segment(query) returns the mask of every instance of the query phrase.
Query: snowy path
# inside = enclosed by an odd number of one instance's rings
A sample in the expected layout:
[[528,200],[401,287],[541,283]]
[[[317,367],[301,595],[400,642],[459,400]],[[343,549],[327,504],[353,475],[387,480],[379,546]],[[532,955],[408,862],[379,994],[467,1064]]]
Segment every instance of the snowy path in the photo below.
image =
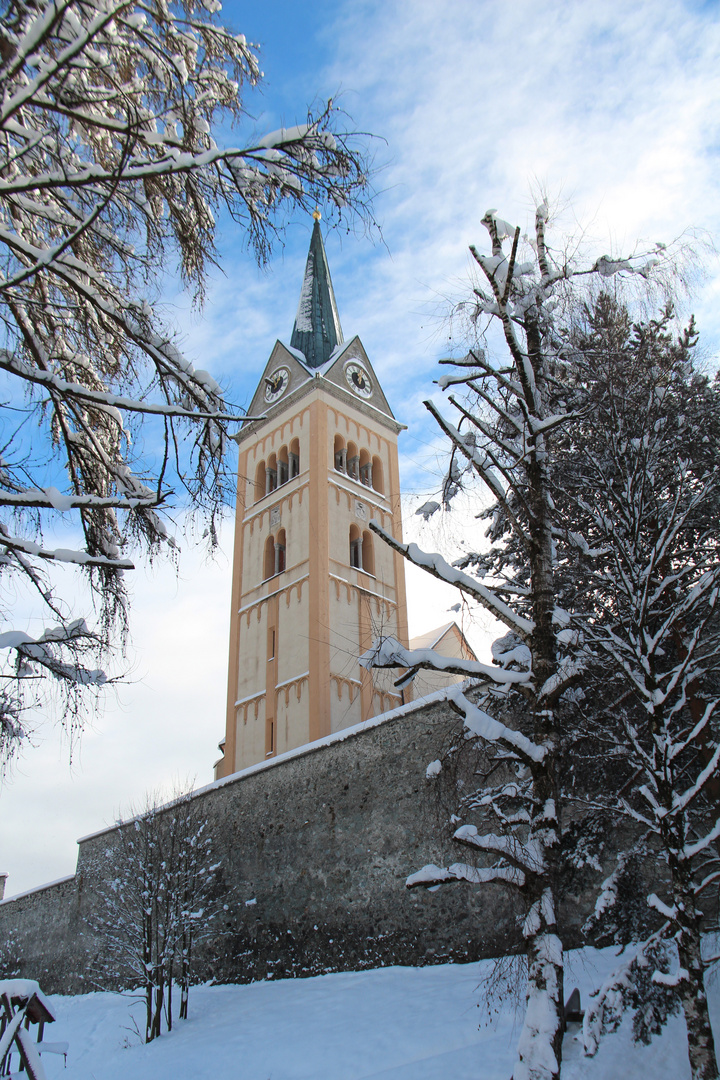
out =
[[[505,1006],[487,1023],[487,1010],[478,1007],[481,995],[477,985],[489,967],[488,963],[421,968],[394,968],[247,985],[193,988],[190,999],[190,1019],[145,1048],[132,1032],[128,1001],[117,995],[105,994],[53,998],[58,1017],[47,1038],[70,1041],[67,1072],[60,1060],[45,1058],[49,1080],[192,1080],[212,1076],[214,1080],[449,1080],[507,1080],[511,1074],[518,1029],[512,1008]],[[654,1080],[685,1080],[689,1075],[683,1022],[674,1017],[663,1037],[648,1048],[632,1046],[627,1023],[617,1035],[606,1037],[595,1060],[583,1058],[578,1043],[566,1038],[564,1080],[631,1080],[652,1076]],[[568,986],[579,985],[584,999],[613,962],[613,950],[573,954]],[[717,1021],[720,994],[710,992]],[[134,1006],[141,1021],[142,1007]]]

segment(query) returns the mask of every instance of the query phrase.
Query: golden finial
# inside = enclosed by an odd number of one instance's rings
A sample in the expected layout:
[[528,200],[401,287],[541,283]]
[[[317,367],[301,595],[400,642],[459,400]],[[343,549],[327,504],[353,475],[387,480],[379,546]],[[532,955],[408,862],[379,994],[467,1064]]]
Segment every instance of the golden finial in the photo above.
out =
[[318,206],[316,204],[316,207],[312,215],[315,221],[318,222],[321,220],[321,216],[322,216]]

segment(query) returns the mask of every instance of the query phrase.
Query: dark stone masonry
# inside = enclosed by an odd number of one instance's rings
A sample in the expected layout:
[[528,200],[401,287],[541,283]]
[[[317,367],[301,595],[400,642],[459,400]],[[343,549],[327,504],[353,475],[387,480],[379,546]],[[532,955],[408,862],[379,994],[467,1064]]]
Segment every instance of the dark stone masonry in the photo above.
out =
[[[399,964],[411,965],[470,960],[506,953],[518,936],[518,900],[505,886],[475,887],[460,884],[433,892],[405,889],[406,876],[426,864],[458,861],[458,848],[451,844],[447,813],[441,810],[435,783],[425,778],[426,765],[438,756],[456,722],[442,694],[433,697],[203,788],[195,794],[213,837],[213,860],[222,864],[222,887],[230,900],[224,933],[206,943],[198,958],[198,977],[224,983]],[[80,840],[76,875],[0,903],[0,974],[36,978],[46,992],[79,993],[102,986],[96,975],[105,944],[90,924],[99,907],[96,876],[113,864],[104,853],[118,842],[118,826]],[[575,896],[566,898],[573,908],[586,906]]]

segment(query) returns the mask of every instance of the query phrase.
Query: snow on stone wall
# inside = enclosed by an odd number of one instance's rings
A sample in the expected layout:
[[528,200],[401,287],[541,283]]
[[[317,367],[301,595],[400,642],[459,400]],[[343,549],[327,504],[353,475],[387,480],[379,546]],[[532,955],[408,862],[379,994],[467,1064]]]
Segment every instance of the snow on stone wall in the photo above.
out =
[[[427,764],[437,758],[449,729],[458,723],[440,694],[427,704],[395,711],[384,722],[363,724],[354,731],[211,786],[197,793],[214,838],[213,858],[222,864],[223,887],[230,897],[224,935],[204,945],[199,976],[224,982],[311,975],[322,972],[397,964],[417,965],[452,960],[471,960],[503,953],[519,934],[513,898],[503,886],[480,888],[461,885],[432,892],[405,889],[406,876],[431,861],[443,865],[455,856],[448,839],[453,829],[439,816],[435,784],[426,779]],[[116,828],[80,840],[76,876],[0,904],[0,975],[36,978],[46,992],[79,992],[94,988],[98,972],[89,958],[102,956],[103,944],[88,924],[98,904],[94,883],[111,862],[104,853],[118,841]]]

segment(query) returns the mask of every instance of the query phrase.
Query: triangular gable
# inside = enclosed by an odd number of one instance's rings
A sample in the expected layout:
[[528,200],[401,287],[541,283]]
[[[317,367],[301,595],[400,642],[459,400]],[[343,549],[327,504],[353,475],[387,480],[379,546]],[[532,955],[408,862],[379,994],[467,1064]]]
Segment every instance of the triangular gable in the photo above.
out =
[[[357,334],[351,340],[336,348],[328,361],[319,372],[325,380],[340,388],[356,403],[368,405],[393,419],[394,415],[381,388],[379,381]],[[348,367],[355,360],[366,370],[371,382],[372,392],[368,397],[360,396],[352,390],[347,374]]]
[[440,655],[471,660],[477,660],[478,658],[456,622],[452,621],[444,626],[434,629],[412,639],[409,644],[410,650],[426,648],[436,650]]
[[[318,368],[312,368],[305,362],[302,352],[277,340],[266,365],[247,411],[249,417],[258,418],[284,406],[299,388],[314,380],[331,384],[334,392],[339,389],[345,399],[361,409],[366,405],[394,420],[393,413],[381,388],[377,377],[360,340],[357,335],[348,342],[337,346],[328,360]],[[267,382],[281,368],[288,372],[288,385],[281,397],[268,403],[265,394]],[[367,374],[372,391],[369,396],[359,395],[353,391],[350,374],[353,364],[359,364]]]
[[[307,367],[300,359],[301,354],[277,340],[263,372],[247,412],[250,417],[259,417],[267,414],[269,410],[285,403],[290,395],[301,385],[312,379],[312,374]],[[289,384],[282,396],[277,402],[268,403],[265,397],[267,381],[279,368],[285,368],[289,373]]]

